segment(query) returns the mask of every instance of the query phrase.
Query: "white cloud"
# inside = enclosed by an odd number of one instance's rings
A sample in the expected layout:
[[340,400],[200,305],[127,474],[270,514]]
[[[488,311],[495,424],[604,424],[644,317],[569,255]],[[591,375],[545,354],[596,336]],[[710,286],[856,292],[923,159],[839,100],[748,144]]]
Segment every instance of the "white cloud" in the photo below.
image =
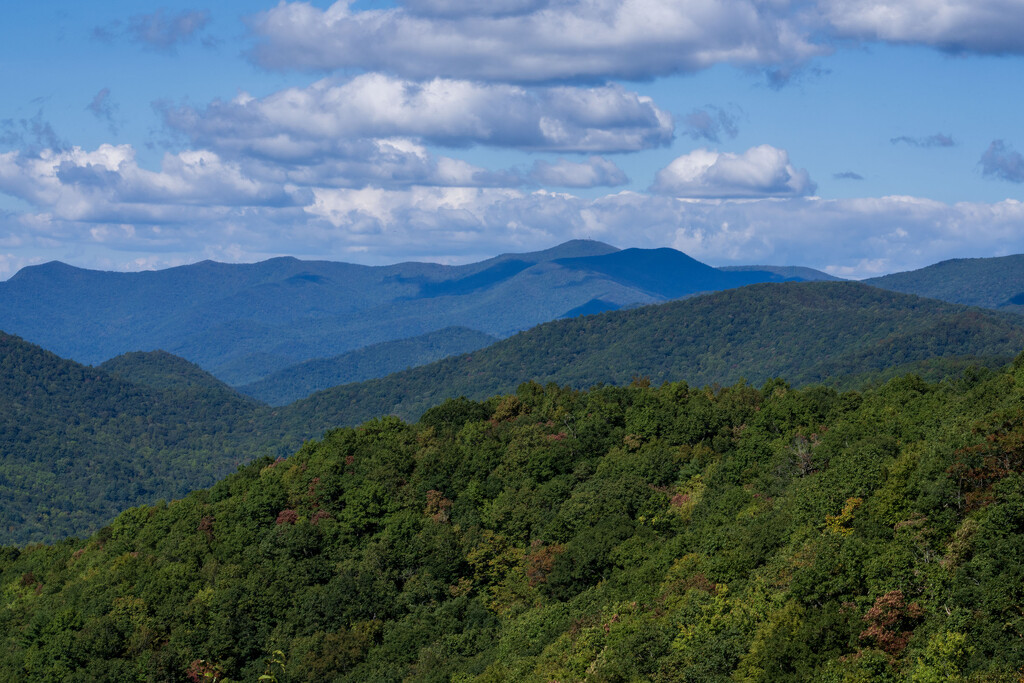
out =
[[681,197],[724,198],[747,198],[781,196],[799,196],[814,193],[815,187],[806,170],[794,168],[790,163],[787,151],[768,145],[751,148],[739,155],[699,149],[677,158],[658,173],[652,188],[655,192]]
[[[710,263],[771,263],[814,266],[847,276],[864,276],[923,266],[947,258],[1024,252],[1024,204],[1016,201],[949,204],[910,196],[830,200],[801,196],[813,187],[805,172],[794,170],[784,151],[765,145],[735,156],[699,150],[674,161],[659,178],[664,194],[624,192],[591,199],[542,190],[531,192],[515,186],[522,178],[492,174],[490,187],[478,181],[489,172],[456,159],[431,157],[422,145],[404,138],[370,141],[380,155],[369,160],[325,160],[315,165],[262,164],[251,159],[232,160],[207,149],[165,155],[159,170],[143,169],[129,145],[103,145],[93,150],[0,153],[0,191],[35,205],[36,211],[1,215],[0,250],[7,264],[25,263],[42,253],[63,255],[78,265],[133,268],[203,259],[256,260],[279,254],[380,263],[411,259],[471,260],[500,252],[543,248],[571,238],[590,237],[621,246],[657,247],[671,245]],[[622,170],[597,156],[579,164],[566,161],[535,165],[533,179],[565,186],[612,183]],[[408,181],[390,185],[350,184],[357,162],[372,166],[389,155],[397,160],[395,170],[407,163]]]
[[603,186],[612,187],[627,184],[629,180],[623,171],[612,162],[602,157],[595,156],[582,163],[571,162],[561,159],[554,163],[543,161],[536,161],[530,174],[530,179],[541,185],[560,187],[587,188]]
[[671,116],[657,107],[651,99],[615,85],[587,88],[560,87],[526,88],[437,78],[421,83],[370,72],[345,81],[323,80],[305,88],[292,88],[258,99],[243,94],[228,102],[216,101],[201,110],[186,107],[165,109],[165,119],[170,126],[188,136],[194,145],[288,161],[327,156],[349,156],[357,140],[369,138],[412,137],[435,144],[458,147],[476,144],[537,150],[584,152],[618,152],[642,150],[670,143],[674,127]]
[[1024,5],[1018,0],[821,0],[819,4],[821,13],[833,33],[840,37],[871,41],[926,45],[953,52],[993,53],[1024,53]]
[[198,215],[196,207],[262,206],[281,206],[294,203],[287,188],[257,180],[248,175],[236,164],[224,161],[214,152],[198,150],[165,155],[160,172],[143,169],[136,162],[134,149],[129,145],[103,145],[91,152],[75,147],[65,151],[46,150],[36,155],[14,152],[0,154],[0,191],[25,200],[51,213],[57,218],[76,221],[146,221],[181,220]]
[[418,0],[408,9],[352,11],[349,0],[341,0],[322,10],[304,2],[286,2],[249,20],[258,43],[252,54],[266,68],[328,70],[356,68],[394,72],[412,78],[452,77],[511,82],[539,82],[557,80],[635,79],[700,70],[719,63],[753,66],[798,62],[827,50],[809,42],[794,23],[789,0],[565,0],[531,1],[502,0],[498,5],[509,12],[472,11],[469,3],[461,0]]

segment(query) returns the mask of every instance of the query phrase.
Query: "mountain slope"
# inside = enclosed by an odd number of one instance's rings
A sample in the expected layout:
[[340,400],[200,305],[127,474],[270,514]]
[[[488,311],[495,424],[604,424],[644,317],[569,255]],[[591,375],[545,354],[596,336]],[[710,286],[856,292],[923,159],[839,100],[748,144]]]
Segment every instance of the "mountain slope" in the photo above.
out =
[[729,272],[742,272],[759,271],[772,273],[786,280],[819,281],[839,281],[843,279],[809,267],[791,266],[751,265],[749,266],[720,266],[718,270]]
[[467,328],[451,327],[416,337],[376,344],[332,358],[311,360],[279,371],[257,382],[239,387],[242,393],[274,406],[281,406],[306,397],[315,392],[338,385],[364,381],[435,361],[445,357],[474,351],[494,343],[496,338]]
[[159,498],[179,497],[197,487],[208,485],[259,453],[281,453],[281,439],[261,433],[262,409],[253,401],[221,385],[216,388],[204,383],[183,387],[196,370],[178,359],[170,364],[187,379],[163,380],[160,388],[131,383],[115,375],[66,360],[11,335],[0,333],[0,538],[0,543],[35,541],[88,533],[126,507]]
[[655,382],[686,380],[693,384],[730,384],[743,377],[756,384],[776,376],[786,376],[798,384],[848,381],[851,377],[939,357],[969,356],[1000,364],[1024,348],[1024,325],[1018,318],[887,291],[852,282],[760,284],[670,303],[544,324],[477,352],[359,384],[323,391],[284,409],[283,419],[328,424],[353,424],[383,413],[412,418],[444,399],[462,395],[475,399],[511,390],[522,381],[556,382],[582,388],[599,383],[626,384],[635,376],[646,376]]
[[766,271],[725,271],[706,265],[674,249],[660,248],[651,250],[637,249],[627,249],[609,254],[595,256],[559,259],[554,262],[566,268],[593,274],[603,275],[617,282],[665,299],[673,299],[702,292],[715,291],[737,287],[757,282],[778,281],[784,279]]
[[165,353],[134,353],[111,360],[103,369],[80,366],[9,335],[0,338],[0,543],[57,538],[89,531],[127,505],[182,495],[260,454],[280,455],[331,428],[390,413],[413,417],[451,396],[483,397],[508,390],[529,379],[585,387],[599,383],[626,384],[639,375],[657,382],[684,379],[694,384],[729,383],[744,377],[757,384],[774,375],[789,375],[797,384],[824,381],[848,385],[859,375],[881,380],[898,368],[916,367],[938,375],[976,361],[998,364],[1024,346],[1024,332],[1019,318],[887,292],[855,283],[762,284],[660,305],[550,323],[472,353],[366,382],[333,388],[281,408],[270,409],[234,392],[191,364]]
[[924,296],[952,302],[991,308],[1008,308],[1018,313],[1024,310],[1024,255],[1013,255],[1002,257],[947,260],[921,269],[893,274],[869,279],[864,282],[881,288]]

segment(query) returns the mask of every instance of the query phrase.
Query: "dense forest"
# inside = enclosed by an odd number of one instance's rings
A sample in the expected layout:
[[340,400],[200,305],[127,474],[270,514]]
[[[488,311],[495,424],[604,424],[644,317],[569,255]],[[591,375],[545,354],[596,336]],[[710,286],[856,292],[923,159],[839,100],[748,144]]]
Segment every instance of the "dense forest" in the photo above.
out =
[[795,390],[781,380],[714,388],[637,380],[628,386],[579,391],[530,383],[481,403],[459,398],[428,410],[415,425],[390,417],[332,431],[286,459],[259,459],[210,488],[174,500],[128,510],[89,539],[0,550],[0,679],[44,681],[311,681],[787,681],[1017,681],[1024,664],[1024,356],[1004,371],[975,371],[939,384],[904,375],[863,393],[818,386]]
[[0,335],[0,543],[22,543],[90,533],[126,507],[169,497],[180,497],[192,489],[209,485],[259,454],[282,454],[302,444],[300,436],[267,432],[267,408],[227,387],[195,366],[169,354],[131,354],[111,360],[103,370],[73,363],[11,335]]

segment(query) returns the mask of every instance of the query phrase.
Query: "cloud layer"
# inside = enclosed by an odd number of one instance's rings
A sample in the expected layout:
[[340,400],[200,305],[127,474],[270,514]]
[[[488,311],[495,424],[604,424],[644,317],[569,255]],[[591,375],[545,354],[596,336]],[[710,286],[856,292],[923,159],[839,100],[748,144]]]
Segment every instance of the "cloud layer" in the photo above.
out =
[[422,0],[397,9],[353,11],[348,0],[340,0],[323,10],[302,2],[284,3],[251,19],[249,25],[259,41],[252,54],[258,63],[267,68],[326,70],[357,68],[384,71],[419,79],[439,76],[510,82],[538,82],[564,80],[634,79],[696,71],[719,63],[758,66],[801,61],[826,50],[804,39],[787,13],[789,3],[752,0],[572,0],[501,0],[497,14],[489,3],[470,3],[463,0]]
[[824,0],[818,3],[823,18],[831,31],[839,37],[870,41],[924,45],[955,53],[976,53],[985,54],[1024,53],[1024,8],[1018,0]]
[[407,0],[403,7],[385,10],[352,10],[350,0],[340,0],[323,10],[303,2],[286,2],[249,20],[258,42],[251,55],[264,68],[330,70],[354,68],[388,72],[419,79],[439,76],[510,82],[601,81],[609,78],[640,79],[697,71],[720,63],[766,69],[778,75],[830,51],[836,39],[924,45],[946,51],[989,54],[1024,53],[1024,10],[1018,0],[778,0],[519,0],[472,4],[466,0]]
[[586,88],[563,87],[523,88],[518,86],[443,79],[415,82],[370,72],[347,81],[323,80],[305,88],[292,88],[258,99],[243,94],[229,102],[215,102],[200,110],[186,107],[166,109],[165,118],[169,126],[187,135],[194,145],[284,160],[324,155],[346,155],[341,148],[360,138],[414,137],[438,145],[457,147],[476,144],[532,150],[598,153],[636,151],[665,145],[672,141],[674,126],[671,116],[656,106],[651,99],[614,85]]
[[[365,188],[316,188],[281,196],[258,185],[240,184],[230,166],[212,164],[224,177],[216,178],[195,169],[196,160],[168,160],[161,180],[138,174],[124,150],[106,149],[80,155],[62,171],[54,159],[34,172],[50,175],[45,197],[34,196],[53,210],[7,218],[9,229],[0,250],[58,241],[95,264],[123,270],[193,261],[199,258],[251,261],[285,253],[313,259],[325,255],[381,263],[412,259],[460,261],[487,257],[499,252],[540,249],[571,238],[593,238],[624,246],[656,247],[669,245],[709,263],[770,263],[812,265],[845,277],[863,277],[922,266],[955,256],[992,256],[1024,251],[1024,203],[1008,200],[993,204],[969,203],[949,204],[907,196],[835,200],[800,197],[745,200],[687,199],[627,192],[588,199],[553,192],[503,188],[414,187],[401,189]],[[0,159],[0,184],[9,192],[13,185],[7,159]],[[203,185],[224,188],[215,192],[204,190]],[[114,183],[108,173],[125,176]]]
[[[1024,210],[1019,202],[949,204],[911,197],[819,200],[810,172],[794,165],[787,151],[767,144],[730,150],[744,120],[744,147],[753,127],[742,108],[710,105],[681,89],[676,123],[665,105],[614,81],[687,74],[723,64],[769,74],[775,83],[842,45],[878,42],[920,45],[955,53],[1024,54],[1024,4],[1016,0],[406,0],[392,9],[361,10],[345,0],[326,7],[288,1],[249,19],[252,60],[269,69],[318,71],[316,82],[256,97],[246,94],[205,104],[159,105],[164,125],[177,136],[162,159],[145,166],[141,145],[71,146],[38,112],[0,121],[0,192],[21,201],[0,209],[0,276],[24,261],[19,250],[64,248],[96,266],[135,268],[204,259],[253,260],[283,253],[382,262],[413,258],[467,260],[510,250],[542,248],[573,237],[591,237],[624,246],[673,246],[710,262],[778,262],[826,267],[840,275],[863,276],[924,265],[945,257],[1024,252]],[[97,37],[167,53],[209,35],[209,12],[158,10],[97,28]],[[1024,183],[1024,156],[997,138],[978,160],[982,177]],[[79,104],[116,136],[123,122],[110,89],[97,81]],[[647,193],[598,194],[593,188],[628,186],[631,175],[639,188],[652,178],[629,153],[646,152],[661,168]],[[890,142],[918,147],[953,147],[952,134],[893,137]],[[862,163],[851,158],[829,160],[828,171]],[[835,180],[864,180],[854,170],[840,170]],[[110,80],[128,112],[127,89]],[[490,153],[509,167],[485,169]],[[660,83],[646,92],[668,92]]]

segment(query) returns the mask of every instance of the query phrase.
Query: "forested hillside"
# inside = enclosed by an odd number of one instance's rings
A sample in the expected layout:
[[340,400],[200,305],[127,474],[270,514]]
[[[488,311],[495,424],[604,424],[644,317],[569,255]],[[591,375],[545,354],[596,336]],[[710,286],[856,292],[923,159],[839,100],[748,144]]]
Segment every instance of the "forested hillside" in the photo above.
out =
[[938,378],[950,372],[949,360],[958,372],[966,360],[1000,366],[1024,348],[1024,326],[1019,318],[886,291],[853,282],[811,282],[755,285],[670,303],[545,324],[481,350],[375,380],[320,392],[283,410],[282,419],[298,421],[315,415],[320,424],[353,424],[385,413],[412,419],[444,399],[462,395],[476,399],[511,390],[528,378],[583,388],[599,383],[626,384],[635,376],[646,376],[656,383],[683,380],[696,384],[730,384],[744,378],[757,384],[773,376],[784,376],[797,385],[820,382],[851,388],[868,379],[885,378],[902,368],[925,371]]
[[[93,531],[126,507],[162,498],[179,497],[196,488],[206,486],[262,453],[280,453],[283,447],[294,448],[302,439],[286,441],[265,432],[266,408],[228,388],[194,366],[167,354],[140,354],[110,362],[111,369],[126,373],[124,377],[67,361],[11,335],[0,335],[0,543],[52,540]],[[126,377],[142,381],[133,384]]]
[[1024,358],[1011,369],[934,385],[906,375],[864,394],[819,387],[793,390],[780,380],[713,390],[680,383],[601,388],[579,392],[531,383],[482,403],[456,399],[430,410],[413,426],[390,417],[331,432],[286,460],[259,460],[211,488],[168,503],[133,509],[87,540],[0,550],[0,679],[9,680],[112,681],[176,680],[375,681],[1017,681],[1024,662]]
[[989,308],[1005,308],[1018,313],[1024,312],[1024,255],[1017,254],[1003,257],[946,260],[917,270],[891,274],[866,280],[868,284],[899,292],[910,293],[952,302]]

